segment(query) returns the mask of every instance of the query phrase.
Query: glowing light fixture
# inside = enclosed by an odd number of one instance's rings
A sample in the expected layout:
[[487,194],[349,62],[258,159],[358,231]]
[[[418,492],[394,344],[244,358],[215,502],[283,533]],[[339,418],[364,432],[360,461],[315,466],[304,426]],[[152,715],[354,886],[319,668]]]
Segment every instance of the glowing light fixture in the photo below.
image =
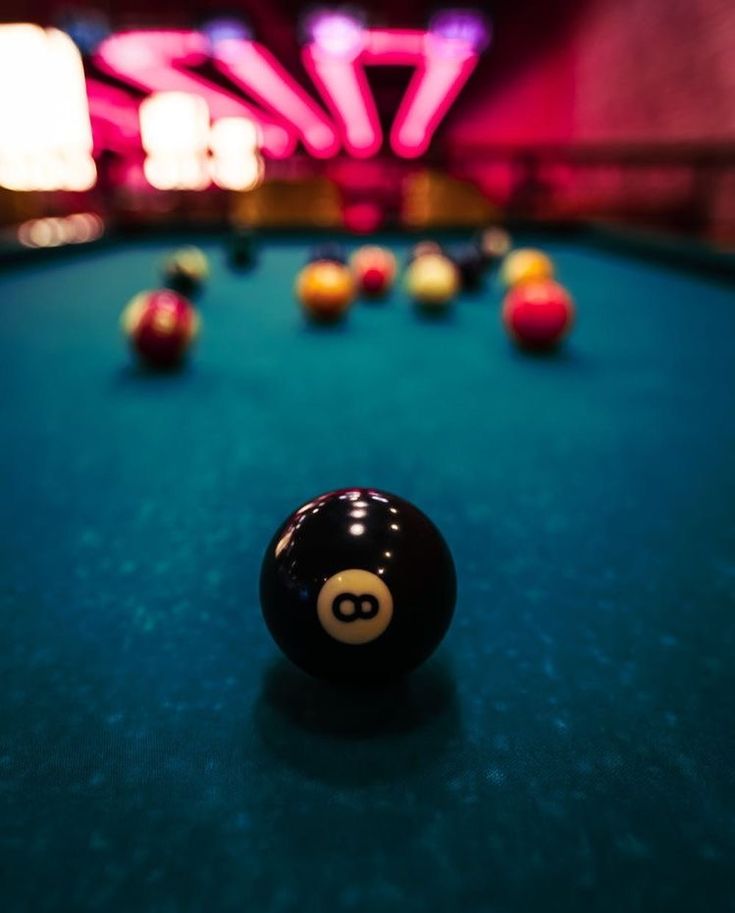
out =
[[83,244],[96,240],[102,236],[104,232],[104,223],[100,216],[93,213],[75,213],[66,217],[66,221],[69,228],[68,236],[71,243]]
[[221,188],[242,191],[252,190],[262,182],[264,171],[263,161],[259,153],[259,138],[257,126],[253,122],[243,118],[223,118],[216,122],[211,129],[209,142],[212,153],[210,171],[213,182]]
[[[99,67],[148,93],[177,91],[200,96],[207,104],[213,118],[232,117],[245,117],[258,123],[262,136],[263,150],[273,157],[282,158],[292,153],[296,144],[296,137],[283,123],[224,89],[211,83],[192,69],[205,61],[210,51],[211,43],[205,35],[192,31],[134,31],[119,33],[110,37],[101,45],[95,58]],[[217,48],[225,39],[220,37],[214,42]]]
[[5,88],[0,94],[0,185],[15,190],[65,190],[82,191],[91,188],[96,180],[96,169],[92,156],[92,139],[82,63],[78,50],[68,36],[55,29],[46,30],[31,24],[0,25],[0,84]]
[[432,19],[423,46],[423,60],[417,66],[392,126],[390,139],[393,150],[402,157],[417,157],[426,151],[438,126],[476,66],[481,52],[490,41],[490,28],[484,17],[478,11],[466,10],[447,10],[436,14]]
[[336,11],[319,10],[310,14],[305,21],[305,30],[309,41],[317,51],[329,56],[349,60],[354,60],[362,50],[364,43],[364,33],[362,21],[354,14]]
[[490,30],[488,22],[479,11],[471,9],[452,9],[439,12],[432,17],[429,26],[429,38],[434,44],[433,51],[450,56],[457,54],[463,56],[469,51],[479,54],[487,47],[490,39]]
[[[262,179],[261,153],[282,159],[294,151],[299,138],[310,155],[327,159],[344,147],[353,157],[371,157],[381,148],[383,136],[374,98],[367,79],[367,66],[410,66],[414,71],[391,128],[390,143],[396,155],[415,158],[427,149],[437,127],[475,67],[490,38],[490,24],[478,11],[463,9],[442,11],[433,17],[428,30],[367,29],[358,12],[317,10],[306,19],[303,62],[325,102],[322,108],[267,49],[254,41],[247,26],[237,18],[218,18],[205,25],[201,33],[187,30],[130,31],[107,36],[93,56],[98,67],[160,102],[159,96],[172,96],[165,105],[147,108],[144,144],[149,144],[147,173],[155,186],[202,186],[211,179],[222,186],[242,188]],[[134,148],[137,144],[138,104],[121,89],[92,78],[86,88],[79,49],[64,32],[26,24],[0,26],[0,84],[14,89],[0,94],[0,185],[17,189],[88,189],[96,181],[90,117],[92,107],[98,148]],[[80,48],[93,49],[104,33],[104,19],[72,21],[68,26]],[[233,85],[231,91],[207,79],[198,68],[209,59]],[[248,137],[246,124],[255,124],[258,148],[246,151],[242,145]],[[168,149],[173,133],[188,151]],[[242,150],[243,162],[236,161],[235,147]],[[235,87],[254,100],[245,101]],[[215,125],[210,136],[209,116]],[[201,102],[194,110],[193,96]]]
[[402,157],[417,157],[426,151],[437,127],[476,66],[480,53],[489,42],[490,32],[488,23],[480,13],[472,10],[448,10],[437,14],[432,20],[429,31],[384,29],[364,29],[360,20],[341,13],[321,13],[312,15],[307,32],[309,41],[302,53],[304,65],[340,126],[347,151],[356,156],[365,157],[375,154],[382,144],[382,133],[373,97],[365,73],[366,66],[413,66],[414,72],[391,129],[390,142],[395,153]]
[[208,107],[202,98],[185,93],[156,93],[143,102],[140,111],[141,135],[147,155],[144,165],[144,174],[150,184],[160,190],[185,189],[196,190],[203,189],[213,182],[221,188],[242,191],[253,189],[263,180],[264,166],[259,150],[261,141],[259,126],[248,118],[236,117],[221,118],[210,127]]
[[366,32],[366,39],[363,60],[366,65],[395,65],[418,66],[424,58],[426,32],[422,30],[394,29],[372,29]]
[[427,150],[436,129],[477,64],[477,54],[468,54],[463,57],[435,55],[428,57],[425,65],[416,70],[402,101],[391,129],[391,146],[398,155],[411,158],[419,156]]
[[322,158],[334,155],[338,151],[340,143],[333,125],[321,109],[272,55],[260,45],[252,41],[232,38],[219,40],[213,48],[214,61],[219,70],[240,87],[283,118],[300,137],[306,148],[312,155]]
[[87,243],[101,237],[104,231],[104,223],[100,217],[92,213],[75,213],[64,217],[48,217],[30,220],[21,224],[17,231],[18,240],[24,246],[34,248],[56,247],[66,244],[78,244]]
[[382,133],[374,100],[360,59],[366,43],[366,34],[361,21],[355,16],[346,13],[318,11],[314,13],[306,20],[305,27],[308,42],[302,53],[303,63],[341,127],[345,146],[350,153],[357,157],[366,157],[376,154],[382,142]]
[[164,92],[153,94],[140,105],[141,139],[147,155],[144,165],[145,177],[152,186],[160,190],[181,189],[204,189],[209,183],[207,154],[209,135],[209,110],[203,98],[183,92]]

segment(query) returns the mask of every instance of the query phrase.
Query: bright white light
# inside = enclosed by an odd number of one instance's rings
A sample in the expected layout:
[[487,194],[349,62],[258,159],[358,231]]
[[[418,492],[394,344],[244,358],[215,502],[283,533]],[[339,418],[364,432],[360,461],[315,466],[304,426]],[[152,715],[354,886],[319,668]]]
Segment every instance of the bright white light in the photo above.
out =
[[162,92],[153,94],[142,102],[140,109],[140,122],[142,145],[149,154],[189,154],[200,153],[206,150],[208,144],[209,126],[209,111],[206,101],[199,96],[182,92]]
[[64,189],[80,192],[90,189],[96,183],[96,167],[92,155],[76,155],[67,153],[61,155],[60,159],[65,177]]
[[45,30],[32,24],[13,24],[0,26],[0,123],[0,185],[16,190],[87,190],[95,184],[96,170],[91,154],[93,145],[82,62],[77,48],[68,36],[55,29]]
[[259,149],[261,138],[257,125],[247,118],[235,117],[220,118],[211,129],[209,142],[212,153],[212,159],[210,165],[212,179],[217,186],[227,189],[242,191],[253,189],[261,183],[264,171]]
[[209,183],[207,152],[209,133],[209,110],[205,99],[192,94],[180,92],[162,92],[153,94],[140,105],[141,140],[147,155],[144,165],[144,174],[149,183],[154,187],[162,190],[179,189],[205,189]]
[[215,156],[226,157],[244,152],[249,153],[257,153],[260,143],[260,137],[257,125],[249,119],[240,117],[226,117],[218,120],[211,128],[209,139],[209,144]]
[[254,189],[262,183],[264,172],[264,165],[261,158],[251,159],[246,159],[242,161],[213,159],[210,166],[212,180],[218,186],[224,189],[240,191],[246,191]]
[[161,190],[187,189],[192,190],[204,190],[209,184],[209,177],[206,157],[199,160],[195,158],[173,158],[150,156],[144,161],[144,174],[148,183],[155,188]]

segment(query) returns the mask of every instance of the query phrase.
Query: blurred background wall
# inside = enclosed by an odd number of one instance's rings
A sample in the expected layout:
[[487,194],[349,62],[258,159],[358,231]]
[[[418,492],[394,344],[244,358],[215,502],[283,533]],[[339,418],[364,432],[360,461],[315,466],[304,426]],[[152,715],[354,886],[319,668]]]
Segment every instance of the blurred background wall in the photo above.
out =
[[735,143],[735,4],[727,0],[587,0],[570,4],[518,4],[504,15],[495,17],[494,44],[468,92],[472,99],[452,113],[448,129],[454,142],[526,144],[556,142],[667,143],[690,142]]

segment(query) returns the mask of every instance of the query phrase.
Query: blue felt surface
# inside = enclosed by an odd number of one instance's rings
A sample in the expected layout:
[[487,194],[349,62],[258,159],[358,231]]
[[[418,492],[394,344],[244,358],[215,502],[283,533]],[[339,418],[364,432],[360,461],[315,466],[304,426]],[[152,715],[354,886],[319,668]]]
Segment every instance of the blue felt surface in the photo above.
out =
[[[0,891],[2,911],[402,911],[574,911],[733,910],[732,861],[735,850],[734,714],[735,597],[735,297],[730,288],[558,240],[546,244],[578,303],[580,325],[558,357],[526,358],[510,347],[499,326],[497,289],[462,300],[450,320],[419,320],[398,290],[385,304],[359,304],[341,329],[306,328],[291,298],[291,285],[309,239],[281,239],[264,246],[256,272],[230,274],[215,240],[204,241],[214,275],[201,303],[205,333],[188,371],[152,377],[131,366],[116,324],[123,301],[155,280],[155,262],[171,245],[140,242],[6,272],[0,278],[1,511]],[[280,660],[259,617],[257,581],[262,549],[285,514],[315,493],[352,484],[384,487],[414,501],[438,523],[454,552],[460,588],[455,624],[435,659],[395,694],[349,695],[312,683]]]

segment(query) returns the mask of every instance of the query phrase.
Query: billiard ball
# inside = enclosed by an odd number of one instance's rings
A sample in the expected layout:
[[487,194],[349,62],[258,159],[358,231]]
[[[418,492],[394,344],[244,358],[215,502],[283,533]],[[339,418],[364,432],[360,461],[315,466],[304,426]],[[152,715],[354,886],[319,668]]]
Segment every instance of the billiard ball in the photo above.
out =
[[512,240],[510,236],[504,229],[497,227],[489,227],[478,232],[474,240],[475,245],[480,252],[487,266],[489,267],[493,266],[499,262],[510,252],[512,244]]
[[458,270],[462,289],[466,291],[475,291],[480,288],[486,269],[486,261],[479,249],[473,244],[467,244],[451,252],[451,258]]
[[124,309],[121,319],[121,325],[131,347],[142,361],[151,367],[162,369],[173,368],[180,364],[199,332],[200,320],[194,307],[188,300],[173,290],[164,289],[153,291],[144,291],[135,296]]
[[387,293],[394,282],[397,270],[396,259],[392,253],[384,248],[372,245],[367,245],[357,249],[350,259],[350,264],[357,287],[365,295],[369,297],[378,297]]
[[237,228],[232,233],[228,240],[227,253],[227,259],[230,267],[236,270],[245,270],[250,268],[256,263],[255,240],[255,236],[252,230],[247,228]]
[[198,292],[209,276],[209,264],[206,256],[198,247],[189,246],[177,250],[166,258],[163,268],[164,285],[184,295],[190,295]]
[[501,268],[500,275],[501,283],[508,288],[527,281],[545,279],[553,279],[555,271],[553,261],[543,252],[533,248],[521,248],[512,251],[504,258]]
[[502,320],[511,338],[523,348],[541,350],[553,348],[568,334],[574,322],[575,310],[571,296],[559,283],[549,279],[544,279],[525,282],[517,285],[508,292],[504,301],[502,311]]
[[408,253],[406,260],[406,266],[409,266],[416,260],[427,254],[443,254],[443,249],[439,243],[431,240],[424,240],[412,246]]
[[295,287],[295,293],[307,316],[318,322],[335,322],[346,314],[355,296],[355,290],[351,270],[346,266],[332,260],[318,260],[305,266],[298,274]]
[[307,258],[307,263],[311,263],[319,261],[328,261],[346,265],[348,261],[347,255],[343,246],[336,242],[325,242],[311,248]]
[[430,313],[440,313],[446,310],[459,291],[460,285],[460,277],[456,266],[450,259],[441,254],[425,254],[412,262],[407,270],[405,279],[407,291],[417,305],[423,310]]
[[397,496],[367,487],[328,492],[302,505],[281,524],[265,551],[260,576],[260,598],[264,620],[275,641],[290,659],[307,672],[318,677],[357,684],[377,685],[400,677],[422,663],[437,648],[452,620],[456,594],[455,570],[450,552],[439,530],[417,507]]

